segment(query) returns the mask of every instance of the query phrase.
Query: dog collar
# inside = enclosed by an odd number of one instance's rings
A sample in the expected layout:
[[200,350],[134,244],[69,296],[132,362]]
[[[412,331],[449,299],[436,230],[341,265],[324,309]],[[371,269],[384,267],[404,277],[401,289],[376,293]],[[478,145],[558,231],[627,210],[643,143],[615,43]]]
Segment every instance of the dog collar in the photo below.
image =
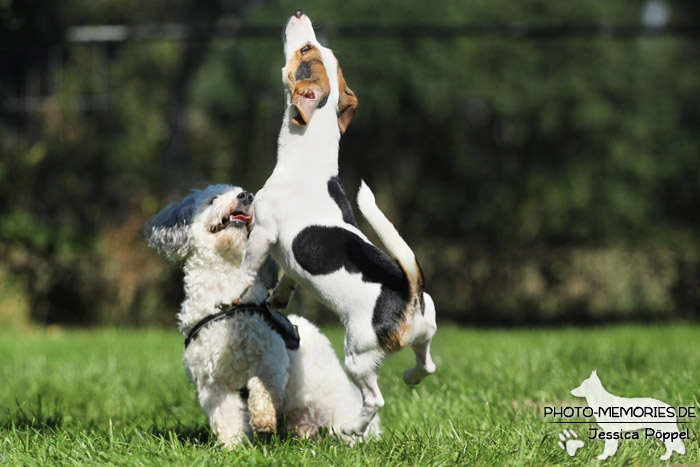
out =
[[271,327],[276,332],[281,336],[287,349],[296,350],[299,348],[300,342],[297,326],[291,323],[285,315],[276,311],[271,310],[264,306],[248,305],[242,305],[226,310],[224,310],[206,317],[199,321],[189,332],[185,340],[185,350],[195,338],[202,328],[214,322],[234,317],[240,313],[246,312],[257,313],[261,315]]

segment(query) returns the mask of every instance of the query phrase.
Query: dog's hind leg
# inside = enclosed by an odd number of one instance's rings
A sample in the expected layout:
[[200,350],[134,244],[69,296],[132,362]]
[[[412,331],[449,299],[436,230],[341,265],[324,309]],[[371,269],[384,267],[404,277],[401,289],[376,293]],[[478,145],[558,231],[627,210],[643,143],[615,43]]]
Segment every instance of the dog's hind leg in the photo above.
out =
[[284,273],[266,302],[268,308],[279,311],[286,309],[296,288],[297,284],[288,274]]
[[415,354],[416,362],[416,367],[408,369],[403,372],[403,381],[407,384],[414,385],[418,384],[427,376],[435,372],[436,368],[430,354],[430,341],[419,343],[411,346]]
[[663,461],[669,460],[674,451],[672,447],[670,445],[666,444],[665,443],[666,451],[660,458]]
[[604,460],[610,457],[615,454],[618,448],[618,439],[606,439],[603,453],[598,456],[598,460]]
[[277,426],[277,412],[272,394],[260,378],[256,376],[248,381],[249,396],[248,403],[251,429],[256,433],[271,433],[275,431]]
[[[661,456],[660,460],[668,460],[672,456],[673,452],[677,452],[677,453],[682,455],[686,453],[684,442],[680,439],[665,441],[664,444],[666,448],[665,454]],[[674,431],[677,433],[677,429]],[[672,432],[674,430],[668,430]]]
[[437,329],[435,321],[435,309],[434,304],[430,296],[424,293],[425,306],[424,315],[415,315],[412,331],[413,333],[411,347],[415,354],[416,362],[416,366],[403,372],[403,381],[407,384],[418,384],[426,376],[435,372],[436,368],[430,353],[430,343]]
[[686,453],[685,445],[684,442],[680,439],[676,439],[673,443],[672,449],[677,453],[681,455],[687,454]]
[[250,425],[255,433],[273,433],[277,427],[277,415],[281,410],[283,403],[284,391],[288,378],[288,367],[289,363],[285,349],[280,339],[279,345],[270,347],[267,354],[261,357],[260,361],[252,371],[252,376],[248,382],[249,395],[248,404],[250,416]]
[[378,372],[383,356],[375,351],[370,351],[359,354],[346,354],[345,363],[348,374],[361,390],[363,401],[363,405],[359,415],[350,423],[341,427],[341,431],[347,435],[363,436],[367,428],[375,417],[379,409],[384,406],[384,400],[377,383]]

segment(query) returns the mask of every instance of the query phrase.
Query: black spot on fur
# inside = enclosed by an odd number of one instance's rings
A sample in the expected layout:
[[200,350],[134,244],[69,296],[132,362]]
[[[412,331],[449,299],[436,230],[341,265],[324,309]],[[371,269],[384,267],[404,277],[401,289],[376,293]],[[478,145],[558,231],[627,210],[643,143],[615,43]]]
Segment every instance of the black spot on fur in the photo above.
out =
[[409,288],[407,280],[405,286],[397,290],[392,289],[382,286],[381,292],[377,300],[373,313],[372,322],[373,328],[378,339],[384,348],[393,348],[395,344],[393,340],[397,330],[401,329],[402,324],[405,320],[405,316],[404,312],[409,298]]
[[311,78],[311,67],[309,62],[302,61],[299,65],[296,71],[295,78],[298,81],[302,81]]
[[341,184],[338,176],[333,176],[328,182],[327,186],[329,194],[341,210],[343,222],[359,228],[354,215],[353,209]]
[[381,290],[373,312],[372,324],[380,343],[386,348],[391,346],[386,345],[405,320],[404,311],[410,299],[410,287],[405,272],[398,263],[376,247],[353,233],[341,227],[309,226],[300,232],[293,241],[292,251],[296,260],[305,270],[314,275],[323,275],[332,273],[342,268],[351,273],[361,273],[363,282],[381,283]]

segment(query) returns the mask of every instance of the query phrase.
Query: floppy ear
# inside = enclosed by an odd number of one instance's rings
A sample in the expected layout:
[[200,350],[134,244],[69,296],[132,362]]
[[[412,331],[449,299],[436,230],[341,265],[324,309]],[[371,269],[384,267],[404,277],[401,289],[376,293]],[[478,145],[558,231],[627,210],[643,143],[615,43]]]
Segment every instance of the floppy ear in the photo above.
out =
[[173,202],[147,221],[144,230],[145,236],[149,246],[154,249],[163,257],[176,262],[183,260],[188,253],[190,244],[189,237],[189,230],[196,207],[196,193],[190,195],[180,202]]
[[299,115],[293,118],[293,122],[300,126],[304,126],[308,124],[319,104],[319,100],[321,99],[321,89],[309,81],[300,81],[295,87],[292,98],[292,102],[299,112]]
[[348,87],[341,70],[340,65],[338,65],[338,73],[339,93],[340,93],[338,105],[338,123],[341,134],[344,134],[350,122],[356,113],[358,106],[358,100],[353,91]]

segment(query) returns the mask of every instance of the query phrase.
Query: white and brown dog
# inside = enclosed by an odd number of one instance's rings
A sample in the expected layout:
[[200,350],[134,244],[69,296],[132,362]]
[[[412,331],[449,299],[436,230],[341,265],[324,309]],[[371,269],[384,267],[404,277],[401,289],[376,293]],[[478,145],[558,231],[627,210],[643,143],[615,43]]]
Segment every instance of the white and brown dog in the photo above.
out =
[[359,417],[342,428],[345,433],[362,434],[384,403],[377,381],[378,369],[387,354],[411,345],[416,357],[416,366],[404,372],[403,379],[407,384],[416,384],[436,369],[430,355],[430,342],[436,330],[434,303],[424,289],[422,272],[411,249],[376,205],[373,194],[363,182],[358,195],[359,208],[387,249],[389,256],[373,245],[359,229],[351,206],[338,178],[338,153],[340,137],[356,112],[358,101],[346,83],[337,60],[331,50],[322,46],[317,40],[310,19],[300,10],[289,19],[284,32],[284,48],[286,64],[282,71],[286,98],[286,109],[280,133],[277,164],[272,174],[255,197],[256,218],[239,275],[223,304],[235,304],[253,284],[269,252],[284,269],[285,275],[268,302],[272,308],[286,304],[297,281],[323,303],[335,311],[346,328],[345,345],[345,367],[362,391],[363,408]]
[[[254,433],[268,433],[277,429],[282,418],[286,419],[286,428],[306,437],[316,432],[320,426],[340,434],[340,427],[358,416],[363,406],[360,390],[350,382],[327,338],[313,325],[302,317],[291,315],[288,320],[297,327],[299,340],[279,327],[281,320],[263,306],[271,288],[276,284],[278,268],[272,259],[265,262],[240,308],[222,315],[216,306],[225,292],[232,287],[245,251],[251,221],[253,196],[240,188],[227,185],[214,185],[169,205],[148,221],[145,231],[148,243],[162,255],[183,265],[185,296],[178,318],[180,330],[186,339],[184,362],[189,377],[196,387],[200,403],[218,440],[228,449]],[[379,435],[379,425],[374,423],[367,435]],[[249,394],[247,403],[238,391],[246,387]]]

